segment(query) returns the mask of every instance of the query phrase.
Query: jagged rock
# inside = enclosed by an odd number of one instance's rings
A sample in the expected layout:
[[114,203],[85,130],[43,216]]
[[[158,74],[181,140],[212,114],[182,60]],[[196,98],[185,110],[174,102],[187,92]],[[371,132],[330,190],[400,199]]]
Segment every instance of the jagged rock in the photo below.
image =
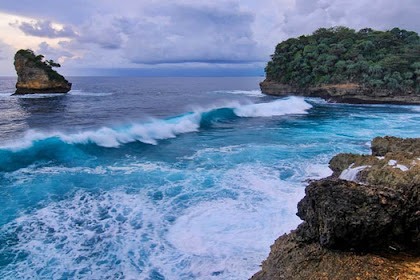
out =
[[393,137],[376,137],[372,143],[372,155],[339,154],[329,162],[334,174],[327,178],[312,182],[305,190],[305,196],[298,204],[298,215],[303,221],[293,233],[280,237],[272,247],[269,258],[263,262],[262,270],[252,278],[257,279],[397,279],[420,279],[420,139],[404,139]]
[[420,95],[414,93],[410,91],[406,91],[396,92],[384,89],[372,89],[356,83],[351,83],[328,85],[320,86],[316,87],[302,88],[286,85],[276,81],[265,79],[260,85],[261,90],[264,94],[278,96],[286,96],[293,95],[322,98],[329,101],[345,103],[364,104],[389,103],[392,104],[420,104]]
[[293,231],[292,233],[279,237],[271,247],[271,251],[269,257],[262,264],[262,269],[251,278],[253,280],[391,280],[413,280],[420,279],[420,257],[416,257],[403,254],[389,254],[381,255],[366,253],[368,254],[361,254],[354,252],[331,250],[323,247],[317,243],[303,243],[296,240],[296,235]]
[[409,138],[403,139],[395,137],[385,136],[387,137],[377,137],[373,139],[371,148],[372,150],[372,155],[377,156],[384,156],[390,152],[408,152],[420,156],[420,138]]
[[415,240],[412,230],[415,226],[408,222],[415,212],[410,212],[412,203],[409,191],[400,190],[379,186],[367,186],[334,178],[329,178],[311,183],[306,189],[306,197],[299,202],[297,215],[304,221],[297,229],[297,236],[299,240],[319,243],[322,246],[335,249],[365,251],[391,247],[401,249],[416,246],[420,247],[420,240]]
[[20,50],[15,54],[14,63],[18,77],[15,94],[44,93],[67,93],[71,88],[71,84],[61,75],[51,68],[51,66],[42,61],[43,56],[37,56],[30,50]]

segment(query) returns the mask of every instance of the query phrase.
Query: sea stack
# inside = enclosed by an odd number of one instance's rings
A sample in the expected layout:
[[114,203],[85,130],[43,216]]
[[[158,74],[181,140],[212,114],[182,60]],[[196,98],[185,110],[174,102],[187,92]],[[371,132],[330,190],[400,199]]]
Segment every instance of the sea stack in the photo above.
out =
[[67,93],[71,88],[71,84],[61,75],[51,68],[61,66],[51,60],[47,61],[43,61],[44,55],[35,55],[34,51],[27,49],[29,50],[19,50],[15,55],[14,60],[14,64],[18,77],[15,94],[51,93]]

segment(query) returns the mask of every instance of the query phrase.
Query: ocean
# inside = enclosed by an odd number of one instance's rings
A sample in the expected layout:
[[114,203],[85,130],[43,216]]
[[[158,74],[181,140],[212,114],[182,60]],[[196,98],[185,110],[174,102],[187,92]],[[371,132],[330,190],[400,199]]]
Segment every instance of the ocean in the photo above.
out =
[[70,77],[73,87],[69,94],[11,96],[17,78],[0,78],[0,279],[247,279],[259,270],[259,265],[268,255],[271,245],[277,237],[295,228],[301,222],[296,215],[297,203],[303,196],[308,179],[318,179],[332,174],[327,165],[332,156],[342,152],[370,153],[370,140],[377,136],[419,137],[420,106],[332,104],[319,99],[295,97],[277,98],[261,94],[258,84],[264,77],[206,78],[79,77]]

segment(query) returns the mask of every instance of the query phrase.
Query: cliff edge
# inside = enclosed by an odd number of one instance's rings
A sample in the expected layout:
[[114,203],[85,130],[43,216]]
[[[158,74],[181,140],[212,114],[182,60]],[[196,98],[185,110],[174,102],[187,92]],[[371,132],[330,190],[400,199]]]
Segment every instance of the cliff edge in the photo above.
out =
[[51,68],[61,66],[53,61],[44,62],[42,54],[37,56],[30,50],[19,50],[15,55],[14,60],[14,64],[18,77],[15,94],[47,93],[67,93],[71,88],[71,84],[61,75]]
[[296,230],[277,239],[271,249],[269,257],[263,262],[261,271],[253,276],[252,280],[299,279],[357,279],[362,280],[373,279],[380,280],[390,279],[409,280],[420,279],[420,139],[404,139],[393,137],[377,137],[372,142],[372,155],[339,154],[330,161],[330,167],[334,173],[331,177],[311,182],[305,191],[305,196],[298,204],[298,215],[303,221]]

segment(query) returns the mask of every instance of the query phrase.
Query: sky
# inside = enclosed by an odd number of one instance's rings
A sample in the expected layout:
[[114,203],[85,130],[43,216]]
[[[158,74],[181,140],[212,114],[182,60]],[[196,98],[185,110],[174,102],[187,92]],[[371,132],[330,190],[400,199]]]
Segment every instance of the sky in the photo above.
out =
[[415,0],[228,0],[199,1],[195,0],[40,0],[0,0],[0,76],[14,76],[13,57],[17,50],[30,48],[50,59],[60,62],[62,67],[59,71],[64,74],[73,76],[102,75],[179,76],[255,76],[264,74],[263,69],[274,50],[276,44],[288,38],[309,34],[320,27],[347,26],[356,29],[368,27],[381,30],[385,30],[397,27],[420,32],[420,1]]

